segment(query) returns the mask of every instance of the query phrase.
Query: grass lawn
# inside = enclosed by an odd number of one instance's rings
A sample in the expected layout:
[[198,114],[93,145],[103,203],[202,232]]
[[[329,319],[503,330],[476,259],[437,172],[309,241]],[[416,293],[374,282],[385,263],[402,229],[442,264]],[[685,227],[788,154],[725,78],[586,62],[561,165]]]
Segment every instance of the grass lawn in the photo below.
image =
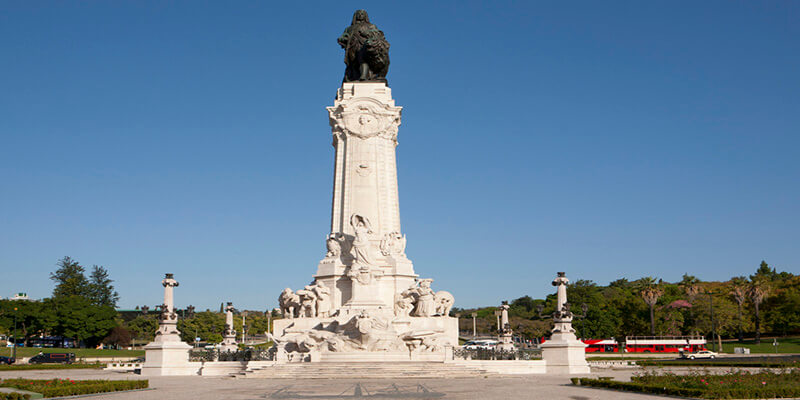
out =
[[[745,340],[742,344],[737,341],[727,342],[723,342],[722,346],[725,353],[734,353],[734,347],[742,347],[749,348],[751,353],[775,353],[776,349],[773,345],[773,338],[765,339],[762,338],[762,343],[758,345],[755,344],[753,340]],[[783,338],[777,338],[778,345],[777,350],[778,353],[800,353],[800,337],[785,337]],[[710,343],[707,347],[711,348]]]
[[[108,350],[86,349],[62,348],[43,348],[17,347],[17,358],[30,357],[39,353],[39,352],[50,353],[59,353],[63,352],[76,354],[76,358],[89,357],[140,357],[145,355],[144,350]],[[4,347],[0,349],[0,355],[7,356],[11,356],[12,348]]]

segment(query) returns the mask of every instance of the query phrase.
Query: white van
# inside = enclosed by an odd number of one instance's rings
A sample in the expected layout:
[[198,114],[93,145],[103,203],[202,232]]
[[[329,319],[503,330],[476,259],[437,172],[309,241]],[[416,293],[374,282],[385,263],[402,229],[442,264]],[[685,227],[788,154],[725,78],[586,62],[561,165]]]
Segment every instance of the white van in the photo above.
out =
[[472,340],[465,343],[464,346],[465,349],[473,350],[482,349],[486,349],[488,350],[493,349],[500,343],[496,340],[492,340]]

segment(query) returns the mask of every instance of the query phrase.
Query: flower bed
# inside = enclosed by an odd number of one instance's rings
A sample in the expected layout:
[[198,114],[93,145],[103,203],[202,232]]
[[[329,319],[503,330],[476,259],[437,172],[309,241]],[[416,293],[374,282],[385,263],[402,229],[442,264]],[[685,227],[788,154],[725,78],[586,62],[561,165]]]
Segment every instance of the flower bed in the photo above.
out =
[[630,382],[622,382],[609,379],[573,378],[573,383],[577,385],[597,387],[654,394],[711,399],[722,399],[787,398],[800,397],[800,371],[796,369],[777,372],[764,371],[756,373],[737,371],[724,374],[696,374],[682,375],[650,373],[632,377]]
[[6,379],[0,381],[0,387],[10,387],[42,394],[45,397],[54,397],[80,395],[128,390],[149,388],[149,380],[118,380],[114,381],[104,380],[67,380],[61,379],[43,380],[21,379]]

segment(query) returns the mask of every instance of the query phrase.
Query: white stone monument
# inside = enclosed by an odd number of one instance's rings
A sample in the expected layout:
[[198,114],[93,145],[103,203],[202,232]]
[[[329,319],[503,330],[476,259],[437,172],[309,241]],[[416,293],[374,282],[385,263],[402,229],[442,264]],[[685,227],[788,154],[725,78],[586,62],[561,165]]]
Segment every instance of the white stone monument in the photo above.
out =
[[500,314],[499,341],[498,348],[504,351],[514,351],[515,349],[512,338],[513,338],[513,332],[510,326],[509,319],[508,311],[510,307],[505,301],[500,308],[501,313]]
[[238,349],[238,345],[236,341],[236,332],[234,328],[233,318],[233,314],[234,308],[232,302],[228,302],[224,310],[226,314],[226,319],[225,328],[223,334],[223,340],[220,349],[221,352],[236,352]]
[[162,282],[164,289],[164,302],[160,308],[161,312],[158,329],[154,341],[145,346],[146,358],[142,368],[142,375],[152,376],[171,375],[188,375],[196,373],[196,367],[192,367],[189,362],[189,353],[191,346],[181,340],[180,333],[177,328],[178,316],[175,311],[173,289],[179,285],[171,273],[167,273]]
[[542,358],[547,362],[547,372],[557,374],[561,373],[566,374],[589,373],[590,369],[585,357],[586,344],[578,340],[572,327],[572,317],[567,300],[567,286],[569,282],[564,272],[558,272],[558,276],[552,283],[557,289],[557,308],[553,315],[554,325],[550,339],[542,344]]
[[395,105],[390,89],[384,82],[345,82],[338,91],[334,105],[328,109],[335,151],[331,229],[326,238],[327,253],[318,266],[312,283],[295,292],[287,287],[279,297],[281,311],[286,318],[274,321],[274,337],[280,353],[293,360],[389,360],[424,359],[444,354],[446,347],[458,345],[458,321],[448,315],[455,299],[450,293],[431,289],[432,279],[419,279],[405,253],[406,237],[401,232],[395,151],[402,108]]

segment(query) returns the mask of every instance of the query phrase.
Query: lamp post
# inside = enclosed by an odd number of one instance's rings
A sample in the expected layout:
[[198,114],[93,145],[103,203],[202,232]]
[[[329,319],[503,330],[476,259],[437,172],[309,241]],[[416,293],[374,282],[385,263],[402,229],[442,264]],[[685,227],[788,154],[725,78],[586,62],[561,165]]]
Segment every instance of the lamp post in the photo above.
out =
[[710,307],[710,315],[712,327],[712,339],[711,337],[713,351],[717,351],[716,344],[716,330],[714,317],[713,298],[713,291],[708,291],[707,294],[709,295]]
[[581,339],[586,339],[586,337],[584,329],[584,324],[585,318],[587,315],[588,310],[588,306],[585,302],[581,304],[582,315],[575,315],[575,317],[577,317],[581,319],[580,332]]
[[474,340],[477,336],[476,321],[477,314],[476,312],[472,312],[471,315],[473,319],[473,338]]
[[17,338],[17,314],[18,308],[14,306],[14,338],[13,345],[12,349],[13,349],[12,353],[12,357],[15,361],[16,363],[16,358]]

